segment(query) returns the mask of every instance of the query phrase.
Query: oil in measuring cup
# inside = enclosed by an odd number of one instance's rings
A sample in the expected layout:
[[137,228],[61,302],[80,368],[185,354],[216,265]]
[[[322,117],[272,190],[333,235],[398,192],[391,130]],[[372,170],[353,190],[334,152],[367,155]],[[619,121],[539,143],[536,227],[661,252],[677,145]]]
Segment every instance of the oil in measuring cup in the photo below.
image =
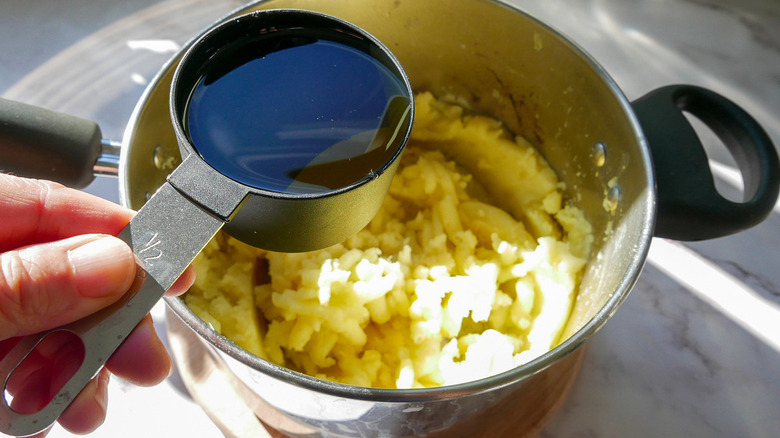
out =
[[205,245],[221,230],[247,244],[273,251],[300,252],[325,248],[349,238],[365,226],[378,211],[389,188],[399,156],[410,132],[412,115],[411,86],[397,61],[381,43],[355,26],[333,17],[308,11],[283,9],[254,12],[224,20],[200,35],[181,56],[171,79],[169,109],[182,161],[118,235],[135,253],[139,273],[132,289],[119,301],[74,323],[22,338],[0,361],[0,382],[6,382],[42,340],[55,333],[69,332],[80,339],[85,354],[77,370],[57,389],[52,400],[35,413],[23,414],[12,409],[8,397],[0,397],[0,432],[15,436],[31,436],[50,426],[174,283]]
[[362,41],[343,32],[315,28],[277,31],[246,39],[221,49],[202,69],[185,111],[184,126],[195,149],[206,162],[227,177],[249,186],[270,191],[294,194],[321,193],[349,186],[370,177],[388,163],[403,143],[403,130],[410,122],[411,97],[402,79],[380,60],[372,56]]

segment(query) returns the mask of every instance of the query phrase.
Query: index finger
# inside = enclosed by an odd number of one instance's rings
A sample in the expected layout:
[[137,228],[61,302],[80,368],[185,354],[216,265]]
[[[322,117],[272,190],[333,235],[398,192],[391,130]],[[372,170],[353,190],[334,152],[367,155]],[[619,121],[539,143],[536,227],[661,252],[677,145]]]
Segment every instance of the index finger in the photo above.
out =
[[134,212],[102,198],[48,181],[22,178],[0,173],[0,221],[3,225],[0,229],[0,252],[6,251],[28,245],[58,240],[82,234],[97,233],[117,235],[133,216]]

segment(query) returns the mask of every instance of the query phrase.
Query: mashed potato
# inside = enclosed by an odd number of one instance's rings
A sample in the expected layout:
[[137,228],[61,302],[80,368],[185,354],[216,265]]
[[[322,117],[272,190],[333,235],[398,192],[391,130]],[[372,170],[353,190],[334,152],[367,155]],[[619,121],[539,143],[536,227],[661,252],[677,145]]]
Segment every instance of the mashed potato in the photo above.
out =
[[503,372],[537,357],[556,345],[571,308],[592,239],[590,226],[577,208],[562,205],[561,185],[552,169],[525,139],[509,137],[499,122],[488,118],[466,115],[462,107],[437,100],[429,93],[417,95],[415,127],[383,207],[367,227],[347,241],[320,251],[296,254],[273,253],[252,248],[222,234],[210,242],[194,263],[198,276],[194,287],[185,295],[185,302],[198,316],[241,347],[272,362],[320,378],[366,387],[413,388],[455,384]]

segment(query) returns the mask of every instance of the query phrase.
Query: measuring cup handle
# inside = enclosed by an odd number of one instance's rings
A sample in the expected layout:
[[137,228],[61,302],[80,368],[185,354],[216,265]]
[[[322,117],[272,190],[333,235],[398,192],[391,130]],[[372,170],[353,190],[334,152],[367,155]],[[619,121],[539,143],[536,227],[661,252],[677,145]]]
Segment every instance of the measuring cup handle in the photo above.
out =
[[3,380],[3,388],[15,371],[44,339],[57,332],[68,332],[78,337],[84,346],[84,358],[79,368],[45,407],[33,414],[21,414],[13,410],[4,397],[0,398],[0,431],[14,436],[25,436],[39,432],[54,423],[77,395],[96,374],[133,329],[148,312],[165,290],[153,278],[149,278],[144,270],[139,270],[139,277],[129,292],[118,302],[74,323],[45,332],[23,337],[0,362],[0,376]]
[[[780,189],[780,168],[777,152],[769,137],[756,120],[730,100],[707,89],[690,85],[671,85],[654,90],[631,104],[639,120],[652,155],[657,188],[658,212],[655,236],[689,241],[708,239],[732,234],[757,225],[773,211]],[[744,180],[744,202],[734,202],[722,197],[716,188],[705,151],[695,131],[684,116],[684,111],[694,115],[708,126],[726,146],[739,166]]]
[[167,181],[122,231],[118,237],[129,244],[140,263],[138,277],[132,289],[117,303],[74,323],[40,334],[24,337],[0,362],[0,394],[4,394],[10,376],[42,340],[55,332],[66,331],[78,336],[83,343],[85,355],[81,366],[44,408],[33,414],[21,414],[13,410],[4,396],[0,398],[0,432],[14,436],[27,436],[41,431],[53,424],[75,397],[96,374],[123,341],[173,284],[194,258],[225,223],[222,219],[191,201],[171,185]]
[[86,187],[94,178],[93,168],[101,153],[102,147],[102,135],[97,123],[77,117],[5,99],[0,99],[0,171],[27,177],[53,180],[72,187],[81,188]]

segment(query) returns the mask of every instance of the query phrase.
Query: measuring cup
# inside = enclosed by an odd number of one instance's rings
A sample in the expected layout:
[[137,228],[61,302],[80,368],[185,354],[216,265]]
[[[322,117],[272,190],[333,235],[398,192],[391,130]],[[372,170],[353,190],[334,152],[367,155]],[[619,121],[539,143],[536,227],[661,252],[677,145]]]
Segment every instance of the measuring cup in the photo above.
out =
[[[378,211],[388,190],[400,156],[411,131],[413,108],[411,85],[398,61],[377,39],[345,21],[320,13],[287,9],[252,12],[223,22],[201,36],[183,56],[174,75],[170,96],[170,113],[183,161],[118,236],[133,248],[139,264],[139,277],[130,291],[118,303],[74,323],[39,334],[25,337],[0,361],[0,372],[3,392],[9,377],[43,339],[55,332],[66,331],[77,335],[84,344],[84,359],[79,369],[44,408],[33,414],[21,414],[11,409],[6,397],[0,398],[0,432],[22,437],[39,432],[52,424],[134,328],[159,300],[211,238],[221,229],[248,244],[274,251],[296,252],[319,249],[341,242],[364,227]],[[399,81],[401,94],[387,97],[384,111],[376,115],[375,129],[339,141],[325,149],[301,171],[299,181],[290,185],[291,190],[271,190],[238,182],[240,178],[224,176],[220,166],[205,160],[192,140],[188,118],[193,93],[208,68],[220,68],[224,51],[246,49],[250,41],[276,42],[291,38],[299,42],[313,35],[322,40],[340,44],[374,60]],[[341,171],[335,187],[318,187],[318,177]],[[286,48],[282,42],[258,59]],[[264,78],[258,78],[250,87],[262,87]]]

